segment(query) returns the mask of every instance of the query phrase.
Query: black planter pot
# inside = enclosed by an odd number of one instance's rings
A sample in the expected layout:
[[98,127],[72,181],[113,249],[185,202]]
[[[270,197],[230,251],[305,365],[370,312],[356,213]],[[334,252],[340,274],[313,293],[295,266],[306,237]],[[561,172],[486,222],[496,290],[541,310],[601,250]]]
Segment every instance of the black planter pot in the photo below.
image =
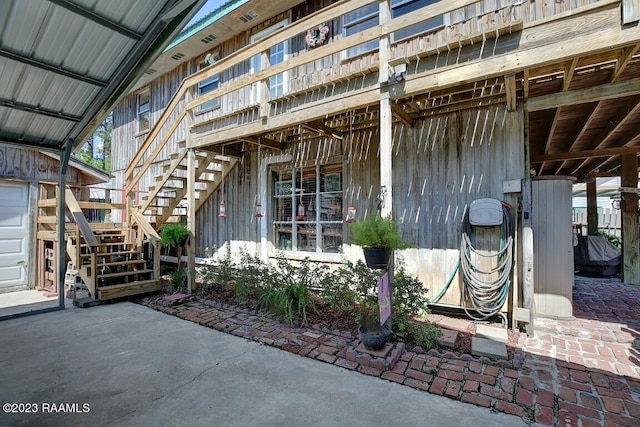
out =
[[365,327],[361,326],[358,329],[359,333],[359,337],[361,341],[367,349],[374,350],[381,350],[386,344],[391,333],[390,329],[384,326],[378,325]]
[[392,249],[387,247],[364,247],[363,250],[365,258],[366,263],[369,268],[378,269],[383,269],[387,268],[388,262],[391,256]]

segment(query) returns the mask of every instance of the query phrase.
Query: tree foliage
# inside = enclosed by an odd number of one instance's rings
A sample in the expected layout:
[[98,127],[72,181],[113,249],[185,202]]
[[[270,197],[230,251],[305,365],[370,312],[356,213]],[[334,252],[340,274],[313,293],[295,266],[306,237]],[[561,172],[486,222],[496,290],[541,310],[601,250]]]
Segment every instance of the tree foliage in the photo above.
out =
[[92,136],[87,140],[80,151],[73,153],[75,157],[89,164],[93,165],[106,171],[111,171],[111,147],[113,127],[113,118],[111,113],[99,126]]

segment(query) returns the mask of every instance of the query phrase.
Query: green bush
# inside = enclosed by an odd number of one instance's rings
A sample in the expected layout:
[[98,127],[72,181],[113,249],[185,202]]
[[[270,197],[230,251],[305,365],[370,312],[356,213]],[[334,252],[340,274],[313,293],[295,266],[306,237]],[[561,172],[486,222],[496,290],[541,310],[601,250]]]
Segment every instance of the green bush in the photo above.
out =
[[431,348],[436,339],[440,337],[442,333],[440,328],[436,324],[429,322],[423,322],[409,321],[405,327],[404,335],[407,339],[412,341],[425,350],[427,350]]
[[357,245],[365,247],[385,247],[393,249],[400,249],[410,247],[407,243],[402,240],[398,223],[390,217],[383,218],[376,214],[362,220],[351,223],[351,228],[353,235],[352,242]]

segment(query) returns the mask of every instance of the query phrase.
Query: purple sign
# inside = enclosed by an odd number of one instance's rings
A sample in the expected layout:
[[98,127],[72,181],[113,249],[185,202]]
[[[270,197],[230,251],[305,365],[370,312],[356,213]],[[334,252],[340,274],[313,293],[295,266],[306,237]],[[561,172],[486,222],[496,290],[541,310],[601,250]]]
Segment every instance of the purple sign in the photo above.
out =
[[383,276],[379,278],[378,301],[379,305],[380,319],[380,323],[382,326],[391,315],[391,300],[389,282],[389,276],[387,271]]

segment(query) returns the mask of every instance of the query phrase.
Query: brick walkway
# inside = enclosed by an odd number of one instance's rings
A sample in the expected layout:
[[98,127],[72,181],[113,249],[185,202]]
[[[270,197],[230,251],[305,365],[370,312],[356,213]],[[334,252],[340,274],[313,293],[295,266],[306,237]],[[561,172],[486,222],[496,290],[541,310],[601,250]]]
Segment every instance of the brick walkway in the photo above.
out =
[[348,332],[322,329],[317,325],[306,328],[293,328],[253,311],[210,301],[166,301],[170,306],[147,303],[150,307],[218,330],[347,369],[403,384],[414,388],[522,417],[543,425],[568,426],[640,426],[640,355],[637,349],[640,335],[640,287],[625,286],[618,281],[577,278],[574,290],[574,319],[564,321],[544,319],[535,321],[539,331],[533,339],[522,336],[512,361],[494,361],[465,354],[459,357],[449,351],[441,355],[436,349],[426,352],[405,350],[402,342],[396,345],[385,362],[353,351],[360,342]]

